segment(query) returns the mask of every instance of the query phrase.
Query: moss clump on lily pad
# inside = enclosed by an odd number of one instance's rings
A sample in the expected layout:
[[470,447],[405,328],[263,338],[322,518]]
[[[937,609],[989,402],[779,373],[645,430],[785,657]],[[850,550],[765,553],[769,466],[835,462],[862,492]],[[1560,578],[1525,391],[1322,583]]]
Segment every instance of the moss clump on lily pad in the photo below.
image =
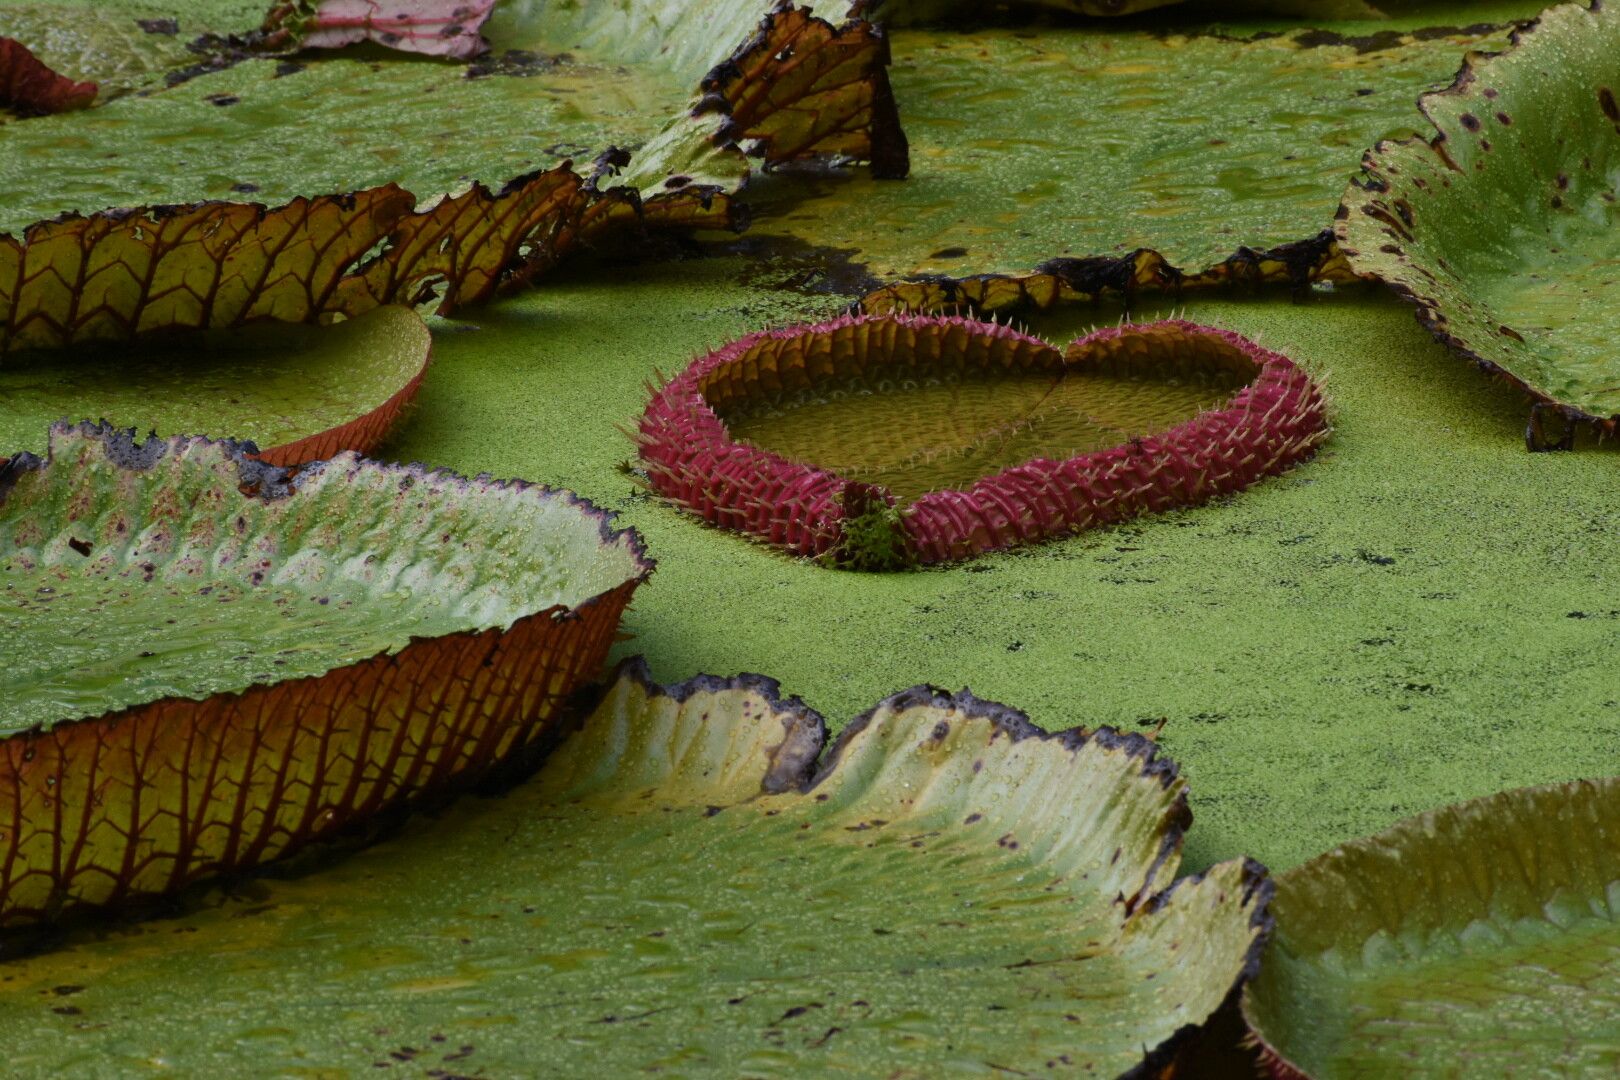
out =
[[295,476],[247,458],[235,444],[180,437],[148,441],[89,425],[53,429],[49,456],[17,455],[0,471],[0,699],[0,926],[177,888],[209,873],[262,863],[420,794],[467,782],[537,750],[566,696],[598,673],[630,594],[651,570],[633,533],[612,531],[609,517],[567,493],[343,456],[307,466]]
[[1620,1063],[1614,1018],[1620,998],[1620,924],[1615,915],[1620,882],[1620,780],[1608,779],[1510,791],[1420,815],[1375,836],[1345,845],[1279,876],[1275,904],[1277,931],[1257,980],[1245,991],[1244,1012],[1277,1077],[1427,1076],[1612,1075]]
[[1553,6],[1500,56],[1469,55],[1453,87],[1420,100],[1434,133],[1426,140],[1380,144],[1366,156],[1364,173],[1344,196],[1337,228],[1341,248],[1356,272],[1383,280],[1414,305],[1419,319],[1440,341],[1525,390],[1537,404],[1526,438],[1533,448],[1570,446],[1576,422],[1593,422],[1606,434],[1620,428],[1620,366],[1614,346],[1620,285],[1614,238],[1620,230],[1620,11],[1611,4]]
[[1327,434],[1323,397],[1309,377],[1289,360],[1232,333],[1174,320],[1096,331],[1071,343],[1066,352],[1009,327],[949,316],[861,316],[752,335],[704,356],[653,395],[636,434],[640,458],[655,492],[706,521],[805,556],[866,570],[941,562],[1034,542],[1234,492],[1307,458]]
[[[922,686],[893,696],[851,724],[825,753],[823,720],[760,677],[708,678],[660,688],[633,664],[534,778],[493,802],[470,803],[315,873],[255,882],[255,894],[186,913],[187,935],[71,935],[48,952],[8,964],[0,1026],[13,1067],[48,1072],[89,1056],[115,1070],[156,1054],[181,1071],[209,1071],[255,1032],[255,1068],[274,1073],[317,1062],[333,1071],[368,1071],[375,1060],[482,1075],[631,1075],[647,1069],[689,1075],[925,1075],[987,1068],[1111,1077],[1156,1074],[1246,977],[1268,931],[1264,870],[1243,860],[1218,864],[1199,877],[1176,878],[1187,811],[1184,781],[1148,740],[1107,730],[1045,734],[1012,709]],[[87,1028],[65,1041],[35,1014],[55,1003],[38,991],[67,983]]]

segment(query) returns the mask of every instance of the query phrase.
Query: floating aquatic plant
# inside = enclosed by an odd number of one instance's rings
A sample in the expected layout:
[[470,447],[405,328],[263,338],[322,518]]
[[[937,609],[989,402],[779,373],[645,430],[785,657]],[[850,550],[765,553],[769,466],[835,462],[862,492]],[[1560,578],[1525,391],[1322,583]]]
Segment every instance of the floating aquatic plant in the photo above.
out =
[[955,317],[863,316],[751,335],[701,358],[653,394],[636,435],[640,457],[653,491],[707,521],[801,555],[864,569],[946,561],[1042,540],[1234,492],[1309,457],[1327,433],[1322,396],[1308,376],[1290,361],[1231,333],[1175,320],[1100,330],[1074,341],[1065,352],[1010,327]]
[[49,456],[17,455],[0,472],[0,700],[0,927],[171,890],[211,873],[263,863],[379,812],[533,755],[570,692],[597,675],[629,596],[651,571],[634,533],[611,531],[609,516],[566,493],[342,456],[306,467],[294,476],[246,457],[235,444],[180,437],[148,441],[89,425],[53,429]]
[[270,464],[290,466],[350,451],[368,455],[377,449],[416,394],[426,373],[432,341],[423,319],[407,307],[392,306],[326,327],[291,324],[271,324],[98,347],[14,353],[0,357],[0,458],[20,450],[43,452],[48,425],[64,417],[87,417],[169,433],[229,434],[257,445],[255,457]]
[[[673,94],[665,123],[625,134],[641,146],[634,154],[602,141],[590,167],[576,170],[570,155],[494,187],[475,183],[445,197],[422,199],[396,184],[400,143],[419,134],[385,127],[385,147],[340,146],[333,178],[365,180],[339,189],[347,194],[299,195],[273,208],[245,201],[188,201],[201,193],[185,160],[244,152],[243,162],[215,161],[209,183],[224,183],[237,170],[258,174],[284,169],[284,137],[273,128],[246,140],[228,116],[244,99],[284,95],[288,77],[274,61],[258,60],[229,73],[254,85],[223,96],[200,86],[120,99],[67,127],[7,139],[18,153],[0,164],[0,174],[26,157],[32,167],[0,179],[22,190],[15,202],[53,211],[0,243],[0,350],[59,344],[178,327],[225,327],[260,318],[314,322],[388,303],[437,303],[441,315],[528,281],[580,245],[646,227],[741,226],[730,201],[756,159],[769,166],[811,158],[869,161],[883,175],[904,175],[907,154],[886,79],[887,39],[858,17],[835,25],[789,4],[759,4],[758,16],[712,2],[652,24],[663,30],[638,63],[658,73],[653,84]],[[571,40],[642,31],[642,7],[591,5],[589,11],[552,12],[541,24]],[[509,141],[499,138],[500,160],[473,162],[458,143],[443,183],[494,167],[503,176],[515,170]],[[79,148],[128,141],[131,146],[111,165],[102,154],[82,166],[73,159]],[[474,94],[487,81],[457,77],[441,89],[449,96]],[[35,195],[40,162],[57,169],[64,182]],[[103,211],[141,189],[153,206]],[[265,190],[257,178],[223,193]],[[335,130],[346,130],[346,114],[331,118]],[[363,139],[382,119],[356,127]],[[342,74],[366,65],[320,67]],[[515,106],[499,95],[504,121]],[[411,115],[390,102],[388,116]],[[300,104],[301,133],[311,121]]]
[[1620,780],[1609,779],[1511,791],[1425,813],[1364,840],[1349,843],[1279,876],[1274,906],[1278,929],[1256,981],[1245,992],[1243,1010],[1277,1078],[1395,1075],[1477,1076],[1609,1074],[1620,1064],[1620,1048],[1614,1041],[1615,1002],[1620,996],[1620,929],[1614,904],[1620,875]]
[[1569,447],[1578,424],[1591,423],[1610,435],[1620,426],[1620,365],[1615,362],[1613,306],[1620,293],[1613,238],[1620,223],[1620,15],[1610,4],[1552,7],[1501,56],[1469,55],[1453,86],[1420,101],[1434,133],[1427,139],[1378,144],[1344,197],[1337,226],[1341,246],[1355,271],[1384,281],[1415,306],[1418,318],[1442,343],[1524,390],[1536,403],[1525,438],[1532,448]]
[[[1008,707],[920,686],[885,699],[825,749],[823,720],[766,678],[704,678],[660,688],[633,663],[533,778],[496,801],[468,804],[316,872],[253,882],[253,898],[225,899],[185,913],[186,933],[72,934],[49,952],[7,964],[0,1023],[12,1068],[57,1072],[83,1054],[114,1070],[157,1055],[182,1071],[207,1070],[256,1030],[254,1067],[275,1073],[309,1064],[356,1072],[381,1061],[484,1074],[627,1075],[651,1069],[697,1074],[933,1074],[945,1069],[1149,1076],[1173,1066],[1193,1034],[1248,976],[1269,929],[1264,869],[1238,859],[1177,879],[1188,815],[1185,781],[1149,740],[1104,729],[1046,734]],[[50,987],[68,985],[84,1028],[65,1041],[49,1023]]]

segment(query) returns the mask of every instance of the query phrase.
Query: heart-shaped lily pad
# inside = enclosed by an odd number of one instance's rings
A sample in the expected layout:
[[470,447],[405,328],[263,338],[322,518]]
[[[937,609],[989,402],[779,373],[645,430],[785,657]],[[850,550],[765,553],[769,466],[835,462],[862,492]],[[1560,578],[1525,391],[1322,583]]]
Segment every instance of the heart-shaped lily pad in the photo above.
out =
[[[7,963],[0,1027],[12,1068],[62,1072],[88,1060],[115,1071],[157,1058],[184,1072],[207,1072],[251,1049],[256,1070],[359,1072],[386,1065],[466,1075],[934,1075],[949,1071],[1134,1076],[1163,1065],[1246,976],[1267,932],[1265,871],[1239,860],[1175,881],[1187,811],[1184,783],[1148,740],[1107,731],[1043,734],[1015,710],[922,687],[893,696],[851,725],[822,759],[822,719],[757,676],[655,687],[633,666],[534,779],[503,796],[410,824],[403,835],[300,878],[253,882],[245,895],[180,917],[115,935],[74,934],[52,952]],[[49,987],[72,986],[68,1039]]]
[[1327,433],[1322,396],[1308,376],[1290,361],[1230,332],[1173,320],[1097,331],[1072,343],[1065,352],[1010,327],[953,317],[885,316],[855,318],[752,335],[703,357],[653,395],[637,435],[640,457],[654,491],[706,520],[800,554],[864,569],[939,562],[1050,538],[1239,490],[1309,456]]
[[650,571],[635,534],[610,530],[610,518],[565,492],[342,457],[308,466],[295,477],[244,456],[235,444],[177,437],[146,441],[87,425],[53,428],[49,458],[16,455],[0,473],[0,695],[0,926],[171,889],[215,871],[261,863],[418,794],[469,780],[535,749],[565,696],[597,673],[629,596]]
[[1620,780],[1609,779],[1511,791],[1419,815],[1375,836],[1347,844],[1278,877],[1275,904],[1277,931],[1258,978],[1244,995],[1244,1012],[1279,1077],[1454,1076],[1611,1076],[1620,1065],[1615,1019],[1620,992],[1620,907]]
[[260,447],[256,457],[275,465],[292,465],[352,450],[366,455],[377,448],[420,386],[431,353],[431,337],[421,318],[410,309],[393,305],[329,327],[277,324],[120,344],[14,353],[0,357],[0,456],[20,450],[43,452],[48,424],[63,417],[90,417],[167,434],[179,432],[231,433]]
[[1416,306],[1418,317],[1441,341],[1524,389],[1540,404],[1527,435],[1532,448],[1571,445],[1575,421],[1595,421],[1610,433],[1620,427],[1620,367],[1615,348],[1615,301],[1620,298],[1620,27],[1620,11],[1610,4],[1553,7],[1502,56],[1470,56],[1452,88],[1423,97],[1421,107],[1436,131],[1432,139],[1380,145],[1366,156],[1364,175],[1346,192],[1337,228],[1341,247],[1355,270],[1386,282]]

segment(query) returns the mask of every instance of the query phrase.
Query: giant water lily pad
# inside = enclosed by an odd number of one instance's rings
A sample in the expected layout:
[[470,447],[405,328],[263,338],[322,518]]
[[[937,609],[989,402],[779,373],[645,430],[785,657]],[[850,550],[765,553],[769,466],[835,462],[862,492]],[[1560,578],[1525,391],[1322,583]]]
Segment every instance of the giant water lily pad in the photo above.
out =
[[1346,193],[1337,232],[1354,269],[1387,282],[1415,305],[1419,319],[1441,340],[1493,373],[1500,373],[1547,406],[1530,426],[1531,445],[1566,444],[1573,427],[1561,422],[1545,433],[1544,420],[1597,420],[1611,432],[1620,420],[1620,363],[1616,360],[1612,311],[1620,292],[1620,13],[1611,6],[1570,4],[1551,9],[1502,57],[1471,57],[1452,89],[1423,98],[1423,110],[1434,126],[1431,139],[1380,145],[1367,156],[1365,174]]
[[[1502,7],[1465,4],[1425,5],[1426,19],[1340,21],[1317,16],[1303,23],[1210,21],[1229,12],[1226,5],[1177,5],[1140,20],[974,26],[966,17],[942,27],[893,30],[894,82],[917,167],[905,185],[880,185],[862,177],[823,186],[811,212],[785,184],[780,207],[759,191],[755,227],[840,249],[880,281],[917,276],[936,278],[899,290],[899,301],[913,310],[977,302],[983,311],[1108,292],[1274,282],[1296,285],[1354,278],[1332,243],[1333,214],[1362,151],[1380,139],[1413,135],[1422,123],[1412,104],[1423,90],[1449,82],[1466,50],[1504,46],[1510,24]],[[1007,284],[987,295],[977,281],[952,291],[950,282],[983,274]],[[1521,2],[1515,13],[1532,16],[1539,5]]]
[[[252,60],[160,93],[127,96],[80,115],[82,127],[61,127],[54,116],[9,131],[0,170],[0,204],[21,239],[0,235],[0,350],[126,337],[158,329],[227,327],[258,319],[317,321],[386,304],[437,302],[441,315],[527,282],[584,242],[645,227],[736,224],[729,199],[759,157],[768,165],[810,158],[867,159],[885,176],[905,173],[905,147],[886,80],[887,42],[874,27],[855,17],[832,24],[803,7],[714,1],[669,14],[656,4],[524,7],[530,19],[505,36],[534,48],[505,51],[515,72],[449,71],[441,64],[331,59],[307,64]],[[614,52],[627,27],[630,40],[652,42],[645,55]],[[233,201],[248,193],[278,205]]]
[[44,452],[49,423],[62,418],[88,418],[167,433],[230,434],[255,442],[260,460],[286,466],[350,451],[368,454],[376,450],[421,385],[432,345],[426,325],[414,311],[396,305],[329,327],[277,324],[111,346],[25,352],[0,357],[0,456],[22,450]]
[[1511,791],[1420,815],[1366,840],[1357,840],[1279,876],[1275,903],[1277,930],[1258,979],[1245,994],[1244,1011],[1281,1075],[1331,1078],[1394,1075],[1454,1076],[1611,1075],[1620,1065],[1614,1022],[1620,991],[1620,932],[1615,903],[1620,886],[1620,780],[1601,780]]
[[[251,884],[245,895],[111,935],[75,934],[50,953],[7,964],[0,1027],[13,1069],[137,1069],[155,1058],[183,1071],[213,1071],[251,1053],[258,1071],[369,1071],[373,1065],[468,1075],[627,1075],[648,1069],[686,1075],[918,1075],[995,1070],[1109,1076],[1162,1066],[1243,979],[1267,932],[1264,870],[1239,860],[1176,881],[1187,811],[1184,782],[1146,739],[1105,730],[1045,735],[1011,709],[922,687],[893,696],[852,724],[824,757],[822,719],[757,676],[655,687],[633,666],[534,779],[495,801],[466,805],[318,873]],[[73,1014],[52,1013],[67,985]]]
[[106,428],[57,426],[47,459],[18,454],[0,472],[0,710],[0,925],[171,889],[211,872],[263,862],[418,794],[468,780],[534,750],[564,697],[598,671],[629,595],[650,571],[634,534],[612,532],[608,517],[564,492],[365,461],[351,455],[308,466],[295,477],[245,457],[234,444],[179,437],[139,442]]
[[857,317],[755,334],[706,355],[654,394],[637,433],[638,454],[654,491],[705,520],[799,554],[865,570],[939,562],[1052,538],[1233,492],[1306,459],[1327,434],[1323,398],[1307,374],[1286,358],[1232,333],[1175,320],[1096,331],[1060,350],[1010,327],[952,317]]

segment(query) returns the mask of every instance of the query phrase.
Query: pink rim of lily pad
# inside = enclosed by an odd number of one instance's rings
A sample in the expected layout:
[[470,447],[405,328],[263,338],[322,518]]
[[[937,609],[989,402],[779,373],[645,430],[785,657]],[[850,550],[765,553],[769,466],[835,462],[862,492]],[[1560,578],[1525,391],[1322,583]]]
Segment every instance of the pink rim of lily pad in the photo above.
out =
[[[1011,327],[954,316],[892,315],[856,316],[753,334],[701,357],[654,393],[634,438],[650,485],[660,496],[713,525],[742,533],[799,556],[855,567],[880,568],[945,562],[1060,537],[1151,512],[1189,506],[1236,492],[1309,458],[1329,432],[1323,394],[1307,373],[1289,359],[1235,333],[1175,319],[1093,331],[1064,351]],[[911,364],[913,372],[944,355],[995,370],[1034,367],[1074,371],[1089,363],[1110,362],[1148,371],[1162,364],[1186,363],[1190,351],[1253,370],[1246,383],[1224,404],[1165,430],[1060,461],[1040,457],[984,477],[963,490],[934,490],[902,508],[888,490],[736,440],[709,399],[719,386],[738,397],[752,387],[768,393],[793,385],[806,386],[864,364]]]

